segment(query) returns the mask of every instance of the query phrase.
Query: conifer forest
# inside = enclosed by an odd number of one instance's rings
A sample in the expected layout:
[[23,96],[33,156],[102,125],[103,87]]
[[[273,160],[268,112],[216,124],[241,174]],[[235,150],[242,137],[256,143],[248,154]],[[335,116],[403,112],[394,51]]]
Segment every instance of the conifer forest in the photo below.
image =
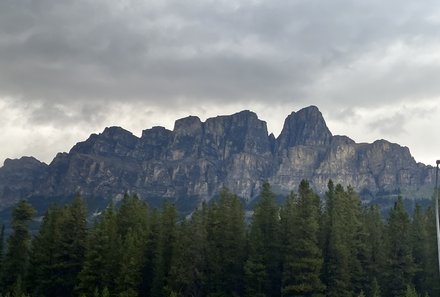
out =
[[134,195],[126,195],[118,205],[111,204],[102,212],[89,219],[85,203],[79,195],[67,206],[52,205],[46,212],[36,233],[29,230],[29,223],[35,221],[35,211],[27,201],[20,201],[12,212],[11,232],[1,231],[0,286],[1,296],[21,297],[25,296],[40,297],[147,297],[203,297],[241,296],[250,297],[379,297],[440,297],[440,282],[437,257],[435,215],[434,207],[422,208],[417,205],[411,216],[405,209],[401,198],[396,199],[394,206],[387,215],[382,215],[378,206],[364,206],[354,189],[329,182],[325,197],[319,197],[304,179],[298,188],[287,197],[282,205],[277,204],[275,195],[268,183],[263,184],[259,199],[252,212],[245,211],[242,201],[227,189],[222,190],[218,198],[203,205],[186,217],[180,217],[172,203],[165,203],[161,209],[153,209]]

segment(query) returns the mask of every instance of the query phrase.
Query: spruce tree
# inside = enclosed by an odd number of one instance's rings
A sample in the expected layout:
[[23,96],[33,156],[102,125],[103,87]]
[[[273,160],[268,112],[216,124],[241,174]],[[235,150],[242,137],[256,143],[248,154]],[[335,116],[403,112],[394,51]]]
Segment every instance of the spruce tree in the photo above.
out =
[[428,293],[430,297],[440,297],[440,283],[439,281],[440,277],[438,268],[437,251],[437,235],[435,219],[435,213],[434,202],[427,210],[425,215],[426,217],[427,243],[427,264],[424,272],[425,282],[426,283],[425,288]]
[[188,296],[201,297],[207,295],[207,259],[208,255],[207,240],[207,212],[206,205],[203,204],[200,209],[195,210],[189,219],[183,222],[178,230],[175,254],[175,260],[170,272],[172,282],[171,286],[177,296]]
[[323,279],[325,280],[327,288],[327,296],[332,297],[340,297],[351,296],[350,269],[350,260],[351,254],[348,237],[348,229],[351,222],[347,222],[348,203],[346,193],[339,183],[335,188],[331,180],[328,185],[328,190],[326,194],[326,210],[325,212],[327,220],[325,226],[327,230],[324,251],[325,258],[324,267],[324,274]]
[[379,288],[385,285],[384,279],[386,255],[385,230],[384,222],[380,213],[379,207],[377,205],[369,207],[365,211],[365,226],[367,234],[367,240],[366,238],[368,257],[368,264],[366,268],[369,281],[371,284],[369,292],[373,292],[375,284]]
[[412,285],[411,281],[414,273],[414,265],[412,255],[410,231],[410,220],[404,208],[403,202],[401,197],[399,197],[390,213],[387,228],[387,237],[388,241],[387,252],[387,276],[386,296],[395,297],[399,297],[404,295],[408,285]]
[[35,211],[29,203],[24,200],[21,200],[14,209],[12,213],[12,233],[8,240],[8,248],[5,256],[3,273],[2,278],[2,287],[4,292],[8,291],[15,286],[21,285],[19,286],[22,287],[22,281],[27,278],[27,272],[29,265],[29,257],[31,240],[31,236],[28,228],[28,224],[35,215]]
[[227,190],[223,189],[220,194],[220,199],[208,210],[207,238],[208,284],[208,293],[217,296],[225,296],[242,295],[243,291],[243,268],[245,257],[245,250],[246,244],[244,214],[242,205],[238,197]]
[[81,292],[84,292],[90,295],[94,288],[101,290],[105,288],[115,291],[116,287],[115,281],[120,272],[119,260],[122,252],[121,245],[121,238],[117,233],[117,228],[116,213],[112,202],[103,212],[93,227],[88,234],[84,264],[79,276],[80,280],[80,284],[79,288]]
[[172,264],[175,259],[175,249],[177,233],[176,225],[177,217],[177,213],[174,205],[168,202],[166,202],[160,217],[159,232],[157,247],[154,256],[153,266],[154,268],[154,276],[151,291],[151,296],[166,297],[170,292],[171,283],[170,276]]
[[295,259],[295,246],[297,243],[297,233],[295,229],[296,219],[297,214],[298,216],[297,203],[298,198],[296,194],[292,192],[287,198],[280,212],[281,241],[282,263],[282,296],[290,296],[289,287],[290,285],[295,282],[295,263],[298,259]]
[[414,262],[414,287],[416,291],[421,292],[427,292],[428,288],[426,282],[426,277],[427,266],[429,265],[428,252],[428,243],[426,223],[426,218],[419,204],[417,204],[414,212],[411,224],[411,235],[412,254]]
[[80,195],[76,195],[72,202],[66,208],[60,223],[61,236],[60,241],[60,248],[56,257],[56,268],[59,274],[58,287],[58,295],[65,297],[74,296],[79,282],[78,276],[83,266],[86,247],[87,229],[87,221],[86,223],[87,211],[84,202]]
[[323,292],[325,287],[322,283],[320,277],[323,261],[322,252],[319,245],[319,227],[320,205],[320,198],[311,189],[308,182],[304,180],[299,184],[298,197],[296,201],[296,209],[294,219],[293,233],[296,241],[289,255],[288,262],[283,264],[288,267],[289,277],[284,273],[284,280],[289,279],[289,282],[284,282],[282,290],[283,296],[323,296]]
[[270,184],[266,182],[263,184],[260,196],[260,200],[255,208],[250,229],[248,247],[249,245],[248,258],[245,265],[245,274],[246,296],[271,296],[275,297],[280,295],[281,277],[280,271],[281,263],[279,232],[279,211],[274,194],[271,189]]
[[[116,225],[119,249],[118,255],[119,255],[117,268],[116,286],[118,294],[122,296],[137,296],[142,291],[142,271],[145,260],[145,248],[148,243],[148,239],[150,232],[150,219],[148,206],[135,195],[130,195],[126,194],[122,202],[116,217]],[[107,285],[111,288],[111,284]]]
[[47,210],[38,233],[34,238],[32,242],[30,276],[29,275],[28,285],[32,287],[32,291],[34,296],[54,297],[59,296],[58,287],[60,279],[58,274],[60,273],[57,258],[60,253],[61,248],[61,238],[62,234],[61,225],[61,221],[64,216],[64,210],[55,205]]

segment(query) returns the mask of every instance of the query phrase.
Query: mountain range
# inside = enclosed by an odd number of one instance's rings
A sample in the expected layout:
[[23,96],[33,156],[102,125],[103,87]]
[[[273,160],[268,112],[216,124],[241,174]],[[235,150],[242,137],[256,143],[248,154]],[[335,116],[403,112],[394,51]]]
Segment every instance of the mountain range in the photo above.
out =
[[197,117],[191,116],[177,120],[172,131],[160,126],[143,130],[141,138],[120,127],[109,127],[99,134],[92,134],[87,140],[78,143],[67,153],[58,153],[50,164],[45,164],[32,157],[23,157],[19,159],[6,159],[0,170],[0,210],[8,208],[23,198],[45,204],[55,201],[66,201],[79,191],[90,205],[104,205],[111,199],[120,199],[125,192],[134,193],[154,206],[158,206],[166,199],[175,203],[181,211],[189,211],[203,201],[210,201],[224,185],[250,203],[258,196],[262,183],[268,180],[277,194],[284,195],[296,189],[302,179],[307,179],[317,192],[324,193],[329,179],[346,186],[351,185],[366,202],[398,195],[414,199],[429,199],[432,195],[435,174],[434,168],[415,161],[408,148],[383,140],[378,140],[372,143],[357,143],[346,136],[332,135],[319,109],[313,105],[291,113],[285,120],[283,128],[278,138],[268,133],[266,122],[259,119],[255,113],[246,110],[230,115],[213,117],[203,122]]

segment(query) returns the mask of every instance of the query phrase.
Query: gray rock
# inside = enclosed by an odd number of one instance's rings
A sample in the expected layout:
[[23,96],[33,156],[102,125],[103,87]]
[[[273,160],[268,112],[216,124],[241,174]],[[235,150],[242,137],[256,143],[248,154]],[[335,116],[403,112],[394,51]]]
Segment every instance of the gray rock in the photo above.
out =
[[10,206],[21,198],[44,197],[68,197],[79,191],[88,199],[103,202],[120,197],[126,192],[136,193],[153,205],[160,205],[165,198],[173,201],[182,209],[189,210],[201,202],[211,200],[224,185],[250,202],[258,195],[263,181],[269,181],[277,193],[284,194],[296,189],[302,179],[308,179],[317,192],[324,193],[329,179],[359,191],[365,200],[399,194],[413,198],[430,198],[433,186],[434,168],[416,162],[407,148],[380,139],[372,144],[357,143],[345,136],[333,136],[316,106],[310,106],[288,116],[278,139],[272,134],[268,135],[266,123],[258,118],[254,112],[244,111],[232,115],[210,118],[203,122],[197,117],[191,116],[176,121],[173,131],[160,127],[144,130],[140,138],[119,127],[106,128],[100,135],[92,134],[86,141],[78,143],[67,153],[59,153],[48,166],[33,158],[25,157],[18,160],[6,160],[4,166],[0,168],[0,210]]

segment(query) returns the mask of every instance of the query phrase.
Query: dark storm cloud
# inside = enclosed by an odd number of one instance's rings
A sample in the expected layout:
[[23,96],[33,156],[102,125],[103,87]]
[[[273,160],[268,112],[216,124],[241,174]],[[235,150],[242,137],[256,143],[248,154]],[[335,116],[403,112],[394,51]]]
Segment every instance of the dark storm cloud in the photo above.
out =
[[[375,73],[362,73],[363,77],[353,83],[356,88],[366,87],[375,95],[361,99],[356,89],[344,88],[325,94],[318,82],[331,76],[334,70],[347,67],[379,48],[384,48],[396,42],[407,43],[430,43],[438,37],[435,5],[429,2],[401,1],[276,1],[137,1],[33,1],[16,0],[0,2],[0,96],[18,97],[25,101],[56,102],[61,105],[71,106],[72,102],[94,100],[98,105],[120,100],[133,101],[162,106],[176,103],[184,98],[186,104],[201,102],[234,102],[241,100],[284,102],[291,100],[306,102],[312,98],[325,106],[335,96],[345,105],[358,98],[366,104],[376,104],[383,101],[383,92],[391,100],[401,99],[401,93],[391,94],[402,86],[414,87],[406,83],[415,82],[422,88],[425,84],[436,85],[416,75],[402,76],[400,81],[389,81],[388,78],[400,75],[402,66],[391,69],[382,78],[382,82],[375,81]],[[440,72],[439,64],[429,68],[432,79]],[[410,65],[405,74],[425,65]],[[439,92],[438,87],[432,87],[434,92]]]
[[[196,111],[212,117],[211,110],[224,114],[223,107],[241,107],[263,111],[267,121],[279,121],[275,126],[281,126],[283,118],[292,111],[311,104],[317,105],[335,126],[353,126],[360,123],[373,131],[393,135],[410,134],[408,119],[424,119],[423,115],[411,115],[411,110],[402,110],[401,106],[421,100],[432,108],[438,105],[440,66],[440,6],[437,1],[393,0],[386,1],[334,0],[266,0],[193,0],[189,1],[175,0],[83,0],[67,1],[45,0],[2,0],[0,4],[0,106],[7,124],[22,118],[22,123],[42,127],[42,135],[53,135],[52,129],[69,126],[76,131],[99,129],[104,125],[129,123],[131,127],[160,122],[165,111],[169,119]],[[16,133],[17,125],[9,124],[11,131],[4,128],[0,140]],[[26,140],[30,131],[23,125],[20,136]],[[286,114],[273,114],[268,110],[279,112]],[[396,109],[387,114],[391,106]]]

